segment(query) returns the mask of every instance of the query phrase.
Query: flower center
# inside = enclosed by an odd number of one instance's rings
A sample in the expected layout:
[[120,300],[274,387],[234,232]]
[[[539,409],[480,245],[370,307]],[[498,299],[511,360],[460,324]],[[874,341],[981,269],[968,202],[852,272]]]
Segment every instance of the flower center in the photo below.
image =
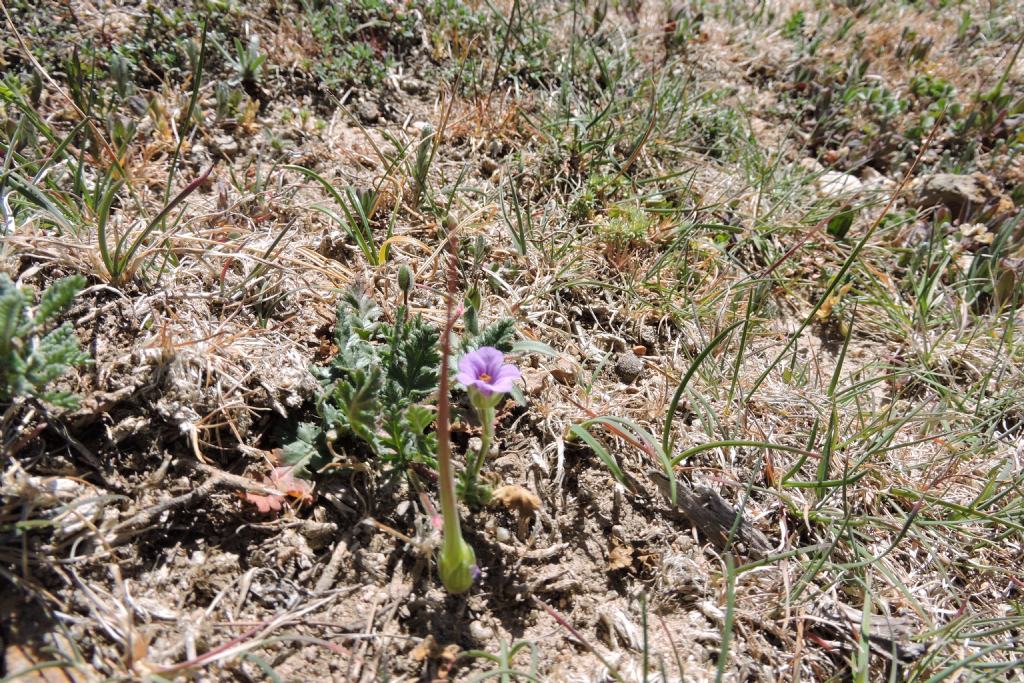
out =
[[489,383],[493,380],[492,379],[491,375],[485,372],[480,374],[479,379],[484,382]]

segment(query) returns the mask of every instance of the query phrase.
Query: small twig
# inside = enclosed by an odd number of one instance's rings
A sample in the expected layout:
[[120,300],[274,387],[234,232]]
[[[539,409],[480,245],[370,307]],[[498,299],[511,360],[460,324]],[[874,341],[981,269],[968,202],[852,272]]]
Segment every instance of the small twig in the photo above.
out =
[[[261,622],[255,627],[220,645],[184,662],[154,670],[154,673],[167,674],[191,670],[239,655],[261,643],[266,644],[283,638],[267,638],[271,633],[282,626],[298,621],[300,617],[319,608],[341,596],[339,592],[314,601],[294,613],[285,613]],[[314,642],[327,648],[336,654],[343,655],[350,654],[345,648],[323,640],[294,635],[293,639],[301,641]],[[346,596],[362,586],[360,586],[344,592]]]
[[325,568],[314,589],[314,594],[320,594],[326,592],[333,584],[341,568],[341,565],[345,558],[349,556],[348,540],[352,537],[350,535],[343,538],[339,539]]
[[283,492],[259,483],[247,477],[228,473],[206,464],[188,462],[184,463],[193,469],[207,473],[209,477],[200,485],[186,493],[162,502],[146,510],[141,511],[112,529],[113,537],[110,542],[111,546],[122,545],[164,513],[170,511],[190,506],[193,502],[209,496],[216,487],[223,485],[235,489],[247,490],[267,495],[283,495]]
[[532,596],[534,601],[548,613],[558,624],[564,628],[582,645],[592,654],[599,659],[614,679],[620,683],[624,683],[624,680],[616,667],[611,664],[600,652],[585,639],[583,635],[555,610],[544,602],[535,596]]
[[113,536],[108,543],[112,546],[118,546],[123,544],[139,533],[165,512],[181,508],[187,507],[195,501],[206,498],[223,480],[217,475],[211,477],[189,492],[162,502],[150,508],[141,511],[113,528]]

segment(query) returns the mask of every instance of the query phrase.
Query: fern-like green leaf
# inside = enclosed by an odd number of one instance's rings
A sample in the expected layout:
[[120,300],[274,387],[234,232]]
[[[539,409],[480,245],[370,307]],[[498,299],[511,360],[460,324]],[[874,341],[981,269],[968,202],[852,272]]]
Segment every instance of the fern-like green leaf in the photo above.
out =
[[72,410],[77,408],[80,404],[78,396],[69,391],[48,391],[39,395],[39,398],[49,404],[59,408]]
[[385,417],[383,425],[383,434],[380,440],[381,447],[379,457],[386,462],[393,464],[397,468],[404,468],[412,461],[415,451],[415,442],[406,422],[402,411],[391,411]]
[[88,362],[89,358],[81,349],[73,328],[68,321],[43,336],[43,327],[68,306],[85,281],[80,277],[66,278],[55,283],[43,293],[35,316],[29,316],[30,290],[21,290],[5,275],[0,277],[0,403],[9,403],[20,396],[33,396],[62,408],[74,405],[74,398],[67,392],[48,389],[46,385],[65,374],[72,368]]
[[339,348],[346,346],[350,336],[355,335],[364,340],[370,340],[376,331],[381,314],[381,310],[372,299],[361,287],[352,286],[343,293],[338,304],[338,318],[335,335]]
[[436,433],[428,431],[435,421],[436,416],[434,411],[424,406],[414,405],[406,409],[405,416],[410,432],[413,436],[416,444],[416,460],[436,468],[437,438]]
[[422,318],[418,317],[406,325],[402,337],[393,342],[388,365],[388,379],[398,384],[409,403],[416,401],[435,391],[438,385],[438,371],[440,356],[437,346],[439,335],[438,331],[427,325]]
[[424,406],[414,405],[404,410],[389,410],[385,416],[383,427],[384,432],[380,440],[381,449],[378,456],[398,469],[404,469],[413,463],[423,463],[432,467],[436,465],[436,435],[427,431],[434,421],[434,412]]
[[488,346],[496,348],[504,353],[508,353],[512,350],[515,340],[515,320],[511,318],[503,318],[485,328],[478,334],[464,340],[462,344],[462,351],[465,353],[479,348]]
[[61,279],[55,282],[43,293],[34,318],[34,322],[38,327],[47,324],[58,314],[67,308],[75,297],[86,284],[86,279],[79,274]]
[[6,274],[0,274],[0,353],[5,355],[10,352],[14,336],[23,322],[23,313],[27,304],[24,296]]
[[353,287],[344,293],[338,305],[337,321],[335,331],[335,341],[339,350],[332,363],[335,369],[341,371],[354,370],[366,368],[376,363],[377,355],[372,340],[377,336],[380,326],[378,319],[382,312],[361,288]]
[[36,387],[41,387],[63,375],[72,367],[83,364],[90,359],[79,347],[77,338],[70,323],[66,322],[39,340],[37,346],[27,359],[25,373],[27,381]]
[[337,412],[337,426],[352,433],[372,446],[375,442],[376,420],[378,409],[377,395],[381,386],[381,373],[379,368],[375,367],[366,370],[355,370],[347,380],[339,381],[332,395]]

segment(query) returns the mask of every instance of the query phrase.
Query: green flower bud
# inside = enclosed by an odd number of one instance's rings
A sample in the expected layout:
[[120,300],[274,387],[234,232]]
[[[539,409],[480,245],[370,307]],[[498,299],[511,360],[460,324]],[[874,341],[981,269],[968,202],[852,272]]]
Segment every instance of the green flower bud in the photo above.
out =
[[410,268],[403,264],[398,271],[398,284],[401,291],[407,296],[409,295],[412,290],[414,282],[414,277]]
[[479,311],[482,303],[482,297],[479,288],[474,285],[466,294],[464,298],[465,307]]
[[468,591],[479,573],[476,561],[475,552],[460,536],[452,537],[446,536],[443,549],[438,560],[438,573],[443,584],[448,591],[453,594],[458,594]]

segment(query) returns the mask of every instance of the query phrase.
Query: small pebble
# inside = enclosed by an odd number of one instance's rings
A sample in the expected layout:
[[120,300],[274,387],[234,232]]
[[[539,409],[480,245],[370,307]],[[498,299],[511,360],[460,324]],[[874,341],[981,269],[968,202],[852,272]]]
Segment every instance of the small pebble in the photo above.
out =
[[231,135],[222,135],[214,138],[213,143],[213,149],[220,157],[229,160],[234,159],[240,149],[239,144]]
[[615,368],[616,374],[623,383],[630,384],[634,382],[641,373],[643,369],[643,362],[632,352],[628,352],[619,355]]
[[536,396],[540,394],[544,387],[548,374],[546,370],[538,368],[523,368],[522,373],[524,392],[530,396]]
[[561,383],[570,385],[575,383],[577,374],[575,366],[573,362],[567,358],[560,356],[547,366],[550,374],[557,381]]
[[469,631],[471,636],[477,640],[487,640],[491,638],[493,634],[493,631],[478,620],[470,622]]
[[411,95],[421,95],[425,94],[429,91],[429,87],[425,82],[412,78],[408,78],[400,83],[402,89],[407,93]]
[[380,118],[380,110],[377,104],[371,100],[365,99],[358,102],[354,108],[357,115],[364,123],[371,124],[376,123]]

